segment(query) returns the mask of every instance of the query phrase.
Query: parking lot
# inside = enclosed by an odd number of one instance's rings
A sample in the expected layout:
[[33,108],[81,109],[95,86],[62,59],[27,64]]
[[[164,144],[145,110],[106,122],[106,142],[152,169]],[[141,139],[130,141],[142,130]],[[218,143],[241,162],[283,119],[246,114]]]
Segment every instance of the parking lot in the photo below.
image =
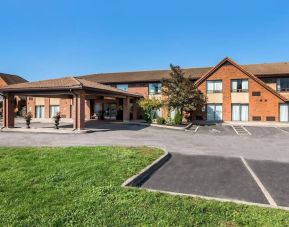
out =
[[263,161],[251,160],[240,158],[235,158],[212,156],[206,156],[194,155],[190,156],[178,154],[173,154],[171,159],[153,174],[147,181],[143,183],[142,187],[157,190],[205,196],[223,199],[236,200],[255,203],[268,204],[275,206],[280,206],[289,207],[289,163],[276,162],[272,161]]
[[[204,126],[195,126],[191,129],[186,132],[191,132],[195,134],[205,135],[224,136],[251,136],[254,138],[279,137],[285,137],[283,138],[289,137],[289,127],[276,127],[270,126],[272,127],[265,126],[267,127],[253,126],[242,126],[222,125],[208,125]],[[239,129],[235,129],[240,126],[242,131],[246,131],[242,133],[241,133],[237,130],[241,130]]]

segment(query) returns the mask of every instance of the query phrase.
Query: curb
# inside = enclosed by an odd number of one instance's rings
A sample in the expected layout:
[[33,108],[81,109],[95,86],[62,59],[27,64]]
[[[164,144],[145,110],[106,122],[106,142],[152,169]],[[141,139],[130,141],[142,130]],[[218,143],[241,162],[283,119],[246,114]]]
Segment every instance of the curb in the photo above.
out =
[[131,177],[124,182],[123,182],[121,186],[124,187],[137,187],[156,171],[158,169],[166,162],[171,158],[171,154],[165,150],[164,149],[164,154],[153,162],[138,173],[135,175]]

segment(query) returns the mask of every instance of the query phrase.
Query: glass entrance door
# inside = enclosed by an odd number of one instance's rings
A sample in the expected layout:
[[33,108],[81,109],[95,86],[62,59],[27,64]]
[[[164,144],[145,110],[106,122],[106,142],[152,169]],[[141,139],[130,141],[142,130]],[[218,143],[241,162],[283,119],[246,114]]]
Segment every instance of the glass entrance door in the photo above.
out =
[[207,120],[210,121],[221,121],[223,119],[222,116],[222,104],[208,104],[207,107]]
[[248,121],[248,104],[232,104],[232,121]]
[[117,108],[116,104],[104,104],[104,119],[111,120],[116,120],[117,114]]
[[44,118],[44,106],[42,105],[38,105],[36,106],[35,107],[35,117],[38,118]]

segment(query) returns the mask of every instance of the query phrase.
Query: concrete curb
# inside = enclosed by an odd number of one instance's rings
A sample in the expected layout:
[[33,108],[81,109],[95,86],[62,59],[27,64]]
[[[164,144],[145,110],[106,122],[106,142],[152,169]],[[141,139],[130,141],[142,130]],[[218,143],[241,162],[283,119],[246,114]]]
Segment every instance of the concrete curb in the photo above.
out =
[[146,126],[150,126],[160,128],[172,129],[177,130],[185,130],[187,126],[181,127],[166,125],[162,125],[153,123],[149,123],[135,122],[123,122],[123,124],[134,125]]
[[[124,182],[123,182],[121,186],[124,187],[137,187],[143,182],[150,176],[166,162],[170,159],[171,155],[171,154],[164,149],[163,148],[159,148],[164,150],[164,154],[153,162],[138,173],[135,175],[131,177]],[[157,148],[159,147],[154,147]]]

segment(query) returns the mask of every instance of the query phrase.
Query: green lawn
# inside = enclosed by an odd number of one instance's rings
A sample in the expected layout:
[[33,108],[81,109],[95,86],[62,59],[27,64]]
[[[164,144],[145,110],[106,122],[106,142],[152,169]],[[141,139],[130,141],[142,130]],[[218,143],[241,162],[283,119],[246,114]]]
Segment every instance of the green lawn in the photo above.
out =
[[167,195],[159,193],[147,192],[143,190],[122,188],[121,185],[125,180],[139,171],[162,154],[161,150],[149,148],[97,147],[73,147],[69,148],[0,148],[0,226],[129,226],[133,225],[170,226],[190,226],[194,225],[217,226],[289,226],[289,212],[279,210],[249,206],[184,197]]

